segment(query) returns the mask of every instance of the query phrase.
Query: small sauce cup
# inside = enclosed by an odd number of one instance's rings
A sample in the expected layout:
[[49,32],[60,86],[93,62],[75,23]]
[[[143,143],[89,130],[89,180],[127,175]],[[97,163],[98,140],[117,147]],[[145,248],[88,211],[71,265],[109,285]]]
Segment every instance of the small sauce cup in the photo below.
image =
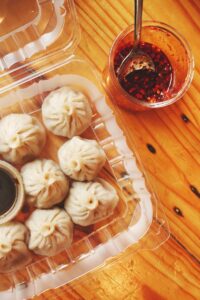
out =
[[2,224],[7,222],[11,220],[18,214],[22,207],[24,202],[25,195],[23,183],[21,176],[17,169],[8,163],[0,160],[0,215],[0,224]]
[[113,102],[114,102],[119,106],[130,111],[140,111],[164,107],[174,103],[182,97],[188,89],[192,81],[194,70],[194,59],[189,46],[186,40],[172,27],[166,24],[159,22],[143,22],[144,25],[142,29],[141,41],[152,44],[158,47],[162,50],[169,60],[173,69],[173,82],[166,96],[162,101],[150,103],[150,102],[139,100],[126,92],[121,86],[115,73],[114,66],[114,60],[119,51],[126,47],[128,45],[133,44],[133,24],[120,33],[115,40],[110,51],[107,65],[103,72],[103,86]]

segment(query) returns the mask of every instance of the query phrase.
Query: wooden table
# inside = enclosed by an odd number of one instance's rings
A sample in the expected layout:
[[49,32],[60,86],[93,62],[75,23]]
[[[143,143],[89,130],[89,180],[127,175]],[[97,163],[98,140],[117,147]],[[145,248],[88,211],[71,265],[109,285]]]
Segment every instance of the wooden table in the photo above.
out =
[[[114,264],[109,264],[101,269],[94,271],[70,284],[55,290],[49,290],[34,300],[50,299],[89,300],[120,300],[147,299],[151,300],[162,299],[179,300],[200,299],[200,270],[199,266],[200,250],[200,217],[199,213],[200,205],[200,60],[200,0],[195,0],[144,0],[144,20],[150,20],[154,19],[173,25],[188,40],[194,54],[196,66],[194,79],[190,88],[184,98],[176,104],[164,109],[142,113],[131,114],[122,111],[123,117],[126,121],[125,131],[135,142],[140,155],[154,189],[163,206],[170,225],[171,234],[169,240],[155,251],[142,251],[134,255],[131,248],[124,252]],[[123,28],[132,23],[132,8],[133,0],[75,0],[82,31],[82,39],[77,52],[89,58],[100,72],[103,70],[110,48],[115,37]],[[155,147],[156,153],[151,153],[147,147],[147,143]]]

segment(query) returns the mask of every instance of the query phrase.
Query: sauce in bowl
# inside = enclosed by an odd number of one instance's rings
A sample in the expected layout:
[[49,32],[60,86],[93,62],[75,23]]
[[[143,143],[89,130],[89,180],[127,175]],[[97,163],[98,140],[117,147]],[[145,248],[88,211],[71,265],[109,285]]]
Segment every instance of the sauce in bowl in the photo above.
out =
[[103,72],[103,85],[106,92],[115,105],[129,111],[143,111],[158,108],[165,107],[172,104],[181,99],[189,87],[194,74],[194,59],[190,48],[186,40],[175,29],[168,25],[163,23],[152,21],[148,21],[143,24],[141,35],[141,40],[139,47],[142,52],[146,52],[153,60],[155,67],[155,72],[149,69],[148,71],[143,69],[131,72],[122,79],[118,77],[117,71],[123,59],[130,51],[134,43],[133,38],[134,27],[131,25],[123,30],[116,38],[110,50],[107,62]]
[[0,161],[0,224],[2,224],[11,220],[18,214],[22,207],[24,202],[24,189],[22,179],[20,174],[17,169],[8,163],[3,161]]
[[[136,98],[136,99],[146,101],[151,103],[155,102],[164,101],[173,81],[173,69],[168,58],[160,48],[152,44],[144,42],[141,42],[138,46],[138,50],[140,50],[148,55],[152,60],[155,66],[155,70],[150,70],[144,69],[134,70],[128,73],[124,78],[119,80],[119,82],[123,89],[130,95]],[[132,49],[132,45],[126,45],[116,53],[114,60],[114,67],[116,76],[118,77],[117,71],[123,60],[130,52]]]
[[0,215],[1,215],[8,211],[13,205],[15,201],[17,192],[16,187],[16,185],[13,178],[8,172],[1,168],[0,169]]

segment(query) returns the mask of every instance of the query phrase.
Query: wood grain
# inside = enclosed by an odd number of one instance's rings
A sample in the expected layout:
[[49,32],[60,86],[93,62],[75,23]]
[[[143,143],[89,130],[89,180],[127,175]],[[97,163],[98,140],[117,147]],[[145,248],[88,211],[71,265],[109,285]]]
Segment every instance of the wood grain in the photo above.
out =
[[[199,194],[193,191],[200,191],[199,165],[200,167],[200,119],[198,97],[198,83],[199,75],[198,46],[199,26],[197,21],[200,16],[200,10],[195,1],[178,1],[164,0],[165,9],[162,9],[163,4],[159,0],[151,1],[146,0],[144,3],[144,19],[153,19],[160,20],[174,26],[189,42],[195,57],[196,66],[194,80],[188,92],[180,102],[167,108],[149,112],[137,113],[134,114],[123,111],[120,117],[124,122],[124,131],[128,137],[128,141],[131,147],[135,147],[139,153],[154,189],[165,208],[173,233],[180,242],[194,255],[199,258],[200,252],[198,244],[199,238],[199,228],[200,222],[199,211],[200,205],[199,198]],[[82,29],[82,40],[79,49],[80,53],[88,57],[101,72],[105,65],[110,47],[114,38],[123,28],[132,23],[132,1],[97,1],[90,0],[86,1],[76,1]],[[152,154],[147,148],[147,144],[153,145],[156,150],[156,154]],[[182,212],[181,215],[176,214],[176,207]],[[187,116],[187,122],[184,121],[184,116]],[[114,111],[116,107],[110,103]],[[187,23],[187,27],[182,25]]]
[[[129,249],[119,256],[116,262],[107,264],[103,269],[94,271],[70,284],[56,290],[51,290],[33,299],[38,300],[46,299],[95,300],[99,299],[108,300],[124,300],[143,299],[147,300],[166,299],[185,299],[200,299],[200,288],[199,275],[200,269],[198,261],[200,257],[200,217],[199,213],[200,207],[200,107],[199,99],[200,91],[200,61],[199,57],[200,13],[200,0],[163,0],[144,0],[144,20],[150,20],[154,19],[165,22],[173,26],[188,40],[195,58],[195,74],[191,87],[181,101],[167,108],[149,112],[131,114],[124,111],[118,112],[116,107],[108,100],[110,105],[123,123],[123,128],[127,137],[130,147],[137,150],[142,160],[151,184],[163,206],[170,225],[171,237],[163,246],[154,251],[142,251],[133,255],[133,248]],[[82,31],[82,39],[76,53],[91,60],[100,73],[105,66],[110,48],[114,39],[119,32],[132,22],[132,0],[75,0]],[[153,153],[149,150],[154,149]]]

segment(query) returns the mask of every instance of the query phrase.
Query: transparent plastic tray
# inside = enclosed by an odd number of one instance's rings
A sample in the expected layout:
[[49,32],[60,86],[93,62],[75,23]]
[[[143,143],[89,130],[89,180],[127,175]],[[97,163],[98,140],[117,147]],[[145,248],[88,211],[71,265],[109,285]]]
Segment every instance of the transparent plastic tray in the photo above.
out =
[[[25,112],[40,117],[40,107],[45,96],[51,91],[62,86],[69,85],[78,88],[89,96],[93,112],[93,118],[90,127],[83,135],[85,137],[96,138],[106,154],[108,163],[100,175],[110,182],[116,189],[120,197],[120,203],[112,216],[92,226],[85,228],[75,227],[75,237],[72,246],[56,256],[37,260],[22,270],[6,275],[0,275],[0,288],[7,291],[2,293],[3,299],[20,299],[29,298],[49,288],[54,288],[70,281],[85,273],[104,262],[107,258],[112,257],[134,243],[142,242],[142,247],[154,248],[166,239],[167,233],[162,227],[167,225],[164,216],[158,217],[158,204],[154,195],[150,191],[134,151],[130,150],[127,144],[126,138],[118,125],[114,115],[106,102],[94,70],[89,63],[82,59],[74,56],[60,66],[43,75],[43,79],[34,78],[1,95],[0,100],[1,107],[0,112],[1,117],[13,112]],[[154,236],[151,245],[145,244],[146,238],[142,239],[145,234]],[[51,134],[48,134],[48,145],[51,149],[58,147],[59,141],[58,137],[56,145],[51,144]],[[48,155],[53,159],[57,160],[52,149]],[[41,155],[46,156],[46,152]]]
[[[0,275],[0,295],[1,299],[18,300],[30,298],[50,288],[55,288],[66,283],[107,262],[107,260],[114,257],[128,247],[134,244],[134,250],[147,249],[153,249],[157,247],[167,239],[169,235],[168,226],[162,210],[146,178],[145,172],[135,149],[129,149],[129,136],[124,136],[122,128],[123,124],[117,123],[123,120],[120,110],[115,107],[115,115],[107,104],[99,75],[91,64],[83,58],[77,57],[73,53],[80,38],[80,34],[73,0],[63,0],[63,6],[66,11],[64,27],[57,40],[45,49],[2,72],[0,76],[0,118],[12,112],[24,112],[40,118],[40,108],[45,96],[51,91],[65,85],[75,86],[88,95],[93,112],[93,117],[90,127],[82,136],[88,138],[95,138],[99,143],[107,155],[107,163],[99,175],[111,183],[118,192],[120,199],[119,204],[112,216],[92,226],[86,227],[75,226],[74,239],[72,246],[54,257],[34,258],[32,263],[24,268],[12,273]],[[42,152],[41,157],[50,157],[57,161],[56,150],[63,140],[48,133],[47,152]],[[16,218],[22,221],[27,217],[25,211]],[[47,1],[48,5],[57,3],[61,0]]]

